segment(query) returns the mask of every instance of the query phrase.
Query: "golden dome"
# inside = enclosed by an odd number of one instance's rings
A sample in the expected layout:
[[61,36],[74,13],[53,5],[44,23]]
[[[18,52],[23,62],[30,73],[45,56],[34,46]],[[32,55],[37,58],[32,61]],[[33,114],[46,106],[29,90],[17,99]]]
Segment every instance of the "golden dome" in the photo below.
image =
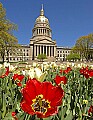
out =
[[36,19],[36,23],[48,23],[49,25],[49,23],[48,19],[44,16],[40,16]]
[[40,12],[40,16],[36,19],[35,23],[37,24],[38,23],[45,23],[49,24],[49,22],[48,20],[44,15],[43,5],[42,8]]

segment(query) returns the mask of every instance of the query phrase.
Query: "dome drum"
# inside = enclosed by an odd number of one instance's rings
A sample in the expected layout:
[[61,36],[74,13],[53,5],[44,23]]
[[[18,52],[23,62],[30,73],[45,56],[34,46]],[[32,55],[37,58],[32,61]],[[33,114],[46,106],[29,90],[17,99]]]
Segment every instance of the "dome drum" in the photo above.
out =
[[44,28],[40,27],[42,28],[38,27],[39,28],[35,29],[32,30],[33,34],[32,36],[35,37],[39,36],[43,35],[41,36],[46,36],[51,38],[52,36],[51,37],[52,31],[52,30],[48,28],[46,28],[48,29]]

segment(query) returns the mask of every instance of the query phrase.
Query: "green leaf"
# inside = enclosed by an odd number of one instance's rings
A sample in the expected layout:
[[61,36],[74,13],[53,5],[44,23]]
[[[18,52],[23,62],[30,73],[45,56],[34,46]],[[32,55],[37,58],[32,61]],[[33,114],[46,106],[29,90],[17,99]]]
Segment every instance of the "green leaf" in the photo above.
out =
[[20,117],[20,120],[24,120],[26,114],[24,113],[19,114],[21,113],[18,113],[17,115],[19,119]]
[[6,96],[3,92],[3,106],[2,111],[3,109],[2,118],[6,117],[5,116],[6,112]]
[[5,68],[1,68],[3,69],[0,69],[0,76],[1,76],[6,73],[4,72],[6,71]]
[[73,117],[71,111],[64,120],[72,120]]
[[5,117],[4,116],[3,120],[12,120],[13,117],[12,117],[11,113],[7,113]]

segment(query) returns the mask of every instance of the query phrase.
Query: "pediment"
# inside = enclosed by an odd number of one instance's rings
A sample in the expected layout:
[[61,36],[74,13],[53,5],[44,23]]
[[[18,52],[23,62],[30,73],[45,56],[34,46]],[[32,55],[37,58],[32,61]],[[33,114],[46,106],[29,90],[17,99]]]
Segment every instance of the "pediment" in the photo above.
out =
[[41,40],[37,40],[33,43],[38,44],[50,44],[54,45],[56,43],[54,41],[47,39],[39,39]]

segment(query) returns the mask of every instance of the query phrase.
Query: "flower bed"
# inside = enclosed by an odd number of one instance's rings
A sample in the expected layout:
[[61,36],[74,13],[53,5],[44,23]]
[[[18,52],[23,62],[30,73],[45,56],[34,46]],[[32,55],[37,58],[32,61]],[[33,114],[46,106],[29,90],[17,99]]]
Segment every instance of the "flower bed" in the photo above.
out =
[[25,68],[21,68],[17,66],[14,67],[9,64],[4,63],[6,64],[0,66],[0,110],[1,108],[0,115],[0,119],[3,120],[39,120],[37,119],[44,120],[92,120],[93,118],[93,70],[91,66],[87,66],[83,64],[77,64],[79,65],[73,64],[64,64],[66,65],[61,64],[60,66],[55,64],[56,63],[46,63],[38,64],[34,63],[33,65],[26,65],[26,67]]

